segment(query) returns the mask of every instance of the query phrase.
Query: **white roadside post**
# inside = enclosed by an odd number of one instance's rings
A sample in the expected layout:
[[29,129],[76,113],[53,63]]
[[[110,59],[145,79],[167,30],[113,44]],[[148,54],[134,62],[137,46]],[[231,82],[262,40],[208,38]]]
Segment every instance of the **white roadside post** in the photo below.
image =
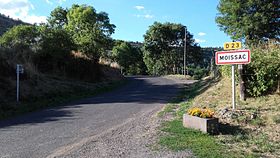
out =
[[246,49],[242,50],[232,50],[233,49],[237,49],[241,48],[241,43],[239,42],[229,42],[224,44],[224,49],[226,50],[230,50],[232,51],[223,51],[217,52],[215,53],[215,57],[216,65],[231,65],[232,69],[232,109],[235,110],[236,108],[236,103],[235,80],[235,65],[238,64],[249,64],[251,60],[250,50]]
[[20,77],[19,79],[20,75],[19,77],[20,72],[22,75],[24,73],[24,69],[23,69],[22,65],[18,64],[16,66],[16,71],[17,79],[16,83],[17,87],[16,96],[17,102],[19,102],[20,85],[19,81]]

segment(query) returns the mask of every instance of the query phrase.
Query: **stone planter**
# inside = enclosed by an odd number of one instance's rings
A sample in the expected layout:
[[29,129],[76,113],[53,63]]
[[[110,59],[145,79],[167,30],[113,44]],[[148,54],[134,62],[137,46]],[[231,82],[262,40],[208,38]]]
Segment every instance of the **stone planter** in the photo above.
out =
[[218,133],[218,118],[202,118],[194,116],[188,115],[189,114],[184,114],[183,117],[183,125],[184,127],[196,129],[201,131],[205,133],[215,134]]

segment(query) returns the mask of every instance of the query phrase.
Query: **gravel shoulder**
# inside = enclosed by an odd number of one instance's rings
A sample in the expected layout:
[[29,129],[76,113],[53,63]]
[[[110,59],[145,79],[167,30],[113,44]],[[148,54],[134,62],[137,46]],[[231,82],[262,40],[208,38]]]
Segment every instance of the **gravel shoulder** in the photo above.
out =
[[76,144],[74,147],[69,145],[67,149],[61,149],[48,157],[67,158],[96,158],[94,157],[103,158],[128,157],[133,158],[171,158],[192,157],[191,151],[180,151],[176,152],[163,148],[157,144],[158,136],[162,134],[158,129],[164,119],[157,116],[157,112],[161,110],[160,108],[157,108],[147,111],[141,115],[129,120],[125,123],[120,125],[97,136],[95,136]]

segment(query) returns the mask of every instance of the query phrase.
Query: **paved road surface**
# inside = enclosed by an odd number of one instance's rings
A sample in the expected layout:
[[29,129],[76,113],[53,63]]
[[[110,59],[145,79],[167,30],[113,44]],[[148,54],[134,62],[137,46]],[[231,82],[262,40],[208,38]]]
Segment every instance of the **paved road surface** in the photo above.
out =
[[173,96],[175,96],[182,85],[181,82],[159,77],[130,77],[131,82],[120,89],[98,96],[73,103],[61,107],[48,109],[32,113],[12,119],[3,121],[0,122],[0,158],[13,157],[35,158],[42,157],[47,157],[65,146],[70,146],[88,137],[91,137],[119,125],[130,119],[147,111],[156,110],[160,110],[165,103]]

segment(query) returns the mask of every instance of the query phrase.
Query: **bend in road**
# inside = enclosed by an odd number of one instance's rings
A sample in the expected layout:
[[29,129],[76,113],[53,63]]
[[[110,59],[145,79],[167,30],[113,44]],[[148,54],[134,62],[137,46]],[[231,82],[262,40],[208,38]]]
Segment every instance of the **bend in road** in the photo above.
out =
[[176,94],[183,84],[180,82],[160,77],[129,77],[130,82],[125,86],[117,90],[90,98],[68,104],[60,107],[47,109],[0,122],[0,157],[45,157],[51,154],[57,149],[74,143],[82,139],[99,134],[132,118],[146,111],[155,109],[160,110],[163,106],[171,97],[176,96]]

